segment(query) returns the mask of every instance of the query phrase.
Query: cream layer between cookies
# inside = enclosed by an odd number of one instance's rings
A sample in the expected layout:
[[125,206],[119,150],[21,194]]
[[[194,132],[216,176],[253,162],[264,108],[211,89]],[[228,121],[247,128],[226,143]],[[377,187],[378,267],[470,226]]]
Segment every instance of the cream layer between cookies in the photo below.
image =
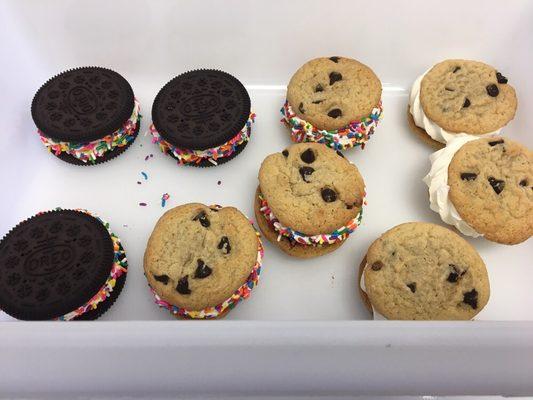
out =
[[[428,118],[424,111],[420,101],[421,82],[424,77],[429,71],[428,69],[427,71],[415,80],[410,93],[409,102],[409,110],[413,117],[415,124],[426,131],[431,138],[441,143],[447,143],[455,137],[459,135],[467,135],[467,133],[452,133],[447,131]],[[500,134],[502,128],[489,133],[480,136],[496,135]]]
[[[385,317],[377,311],[374,307],[370,301],[372,309],[373,317],[374,320],[387,320],[387,318]],[[365,271],[368,266],[368,264],[366,264],[362,273],[360,281],[360,287],[363,292],[367,293],[366,289],[365,280],[364,269]]]
[[471,141],[479,139],[478,137],[464,134],[455,135],[453,139],[447,143],[446,147],[430,155],[431,168],[429,173],[423,178],[423,182],[428,186],[430,201],[430,208],[439,214],[442,220],[448,224],[455,226],[460,232],[467,236],[476,237],[483,236],[462,219],[449,197],[448,172],[449,166],[456,152],[465,144]]

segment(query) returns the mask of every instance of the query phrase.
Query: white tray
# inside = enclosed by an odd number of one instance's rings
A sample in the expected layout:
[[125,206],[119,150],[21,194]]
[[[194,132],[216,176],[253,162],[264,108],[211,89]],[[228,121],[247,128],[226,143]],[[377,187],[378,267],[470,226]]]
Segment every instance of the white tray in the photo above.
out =
[[[357,293],[356,269],[370,243],[388,228],[403,222],[416,220],[440,223],[438,216],[429,209],[426,188],[421,179],[428,170],[430,149],[408,130],[405,116],[407,95],[411,82],[429,66],[442,59],[459,57],[484,60],[499,67],[518,91],[519,105],[516,119],[504,129],[506,135],[533,147],[532,128],[533,84],[529,76],[533,62],[531,51],[533,6],[525,0],[503,5],[498,1],[448,2],[444,4],[424,2],[282,1],[141,1],[93,2],[57,1],[5,1],[0,4],[0,106],[3,144],[0,148],[0,236],[26,217],[57,206],[86,208],[106,218],[124,243],[130,263],[127,284],[115,305],[98,322],[70,324],[13,322],[0,325],[0,393],[146,393],[154,396],[158,393],[281,394],[434,394],[525,394],[533,391],[533,241],[510,247],[494,244],[481,239],[471,240],[488,266],[492,290],[490,302],[477,319],[491,322],[410,323],[361,321],[369,318]],[[252,205],[259,165],[266,155],[290,145],[289,135],[279,121],[287,80],[304,61],[320,55],[347,55],[371,65],[384,84],[384,119],[366,148],[347,151],[346,156],[358,166],[367,184],[368,202],[361,227],[336,253],[312,260],[291,259],[265,240],[266,251],[260,286],[222,322],[178,322],[152,302],[142,270],[142,257],[148,236],[158,218],[170,207],[193,201],[234,205],[253,218]],[[83,168],[68,165],[47,154],[37,137],[29,108],[34,93],[49,77],[65,69],[85,65],[104,65],[127,77],[141,103],[143,118],[140,136],[126,153],[105,165]],[[143,135],[150,122],[151,104],[158,90],[172,77],[188,69],[215,67],[232,73],[247,85],[257,117],[250,143],[241,155],[221,167],[202,169],[177,166]],[[170,193],[166,208],[160,207],[161,194]],[[210,370],[207,384],[197,377],[205,374]]]

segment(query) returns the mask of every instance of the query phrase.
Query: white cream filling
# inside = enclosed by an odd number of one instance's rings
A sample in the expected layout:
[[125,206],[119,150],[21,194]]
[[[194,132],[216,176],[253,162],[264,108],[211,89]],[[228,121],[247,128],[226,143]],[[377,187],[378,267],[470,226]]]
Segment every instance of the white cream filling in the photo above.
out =
[[467,236],[476,237],[482,236],[461,218],[453,204],[449,198],[448,169],[454,155],[462,146],[468,142],[479,139],[480,138],[470,135],[463,134],[455,136],[454,139],[447,143],[446,147],[430,155],[431,168],[429,173],[423,178],[423,182],[428,186],[430,201],[430,208],[439,214],[442,220],[448,224],[455,226],[460,232]]
[[[419,127],[425,130],[430,137],[439,142],[444,143],[448,142],[458,135],[465,134],[467,133],[452,133],[445,130],[429,119],[424,112],[420,100],[421,81],[429,70],[415,80],[410,93],[409,102],[409,110],[413,117],[415,124]],[[483,135],[495,135],[500,134],[501,128],[497,130]]]
[[[378,312],[377,311],[371,303],[373,315],[373,320],[388,320],[383,315]],[[361,290],[366,293],[365,278],[364,269],[365,271],[368,266],[368,264],[366,264],[364,268],[363,272],[361,276],[360,283]]]

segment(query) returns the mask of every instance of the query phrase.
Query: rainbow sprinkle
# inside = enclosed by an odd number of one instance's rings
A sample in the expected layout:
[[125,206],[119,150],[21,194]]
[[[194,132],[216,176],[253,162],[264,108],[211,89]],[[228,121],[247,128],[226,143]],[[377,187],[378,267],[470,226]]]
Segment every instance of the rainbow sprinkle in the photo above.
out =
[[[350,234],[354,232],[361,223],[363,215],[363,208],[361,205],[361,209],[355,218],[349,221],[345,226],[341,227],[329,234],[324,234],[309,236],[285,226],[282,225],[272,212],[267,202],[260,192],[258,195],[260,202],[260,210],[270,226],[278,233],[278,241],[280,241],[282,236],[286,237],[295,242],[301,245],[310,246],[317,246],[333,244],[345,240]],[[366,205],[366,201],[363,198],[363,205]]]
[[[258,241],[258,248],[257,259],[246,282],[240,287],[227,299],[223,302],[213,307],[209,307],[199,311],[190,311],[171,304],[164,300],[150,287],[151,292],[155,299],[156,304],[161,307],[167,309],[173,314],[184,318],[197,319],[211,319],[216,318],[222,314],[228,309],[232,309],[241,301],[250,297],[252,291],[258,284],[261,271],[262,260],[264,256],[264,249],[261,241],[259,232],[254,228]],[[217,207],[220,210],[221,206],[215,205],[209,208]],[[250,221],[252,225],[254,224]]]
[[54,153],[56,156],[62,153],[66,153],[75,157],[85,163],[93,163],[100,157],[113,150],[117,147],[124,147],[134,140],[134,134],[141,119],[139,102],[135,98],[133,112],[129,119],[125,122],[121,128],[109,135],[101,139],[86,143],[63,142],[54,140],[48,137],[40,130],[38,130],[41,142],[46,146],[49,151]]
[[146,172],[141,172],[141,174],[145,180],[148,180],[148,176]]
[[374,108],[369,116],[357,121],[350,122],[347,127],[337,130],[319,130],[311,124],[306,121],[299,118],[294,112],[286,99],[285,105],[280,110],[283,116],[281,120],[291,131],[291,138],[293,142],[315,142],[324,144],[336,150],[343,150],[359,145],[364,149],[365,144],[373,133],[383,115],[382,101],[379,102],[377,107]]
[[159,145],[161,151],[166,154],[171,153],[177,158],[179,164],[198,164],[206,160],[217,166],[217,160],[231,155],[235,152],[237,147],[243,143],[249,141],[251,132],[251,126],[255,121],[256,114],[252,112],[243,128],[231,139],[223,145],[205,150],[190,150],[177,147],[164,140],[153,124],[150,125],[149,131],[152,136],[152,143]]
[[166,205],[167,200],[171,197],[170,196],[168,193],[166,193],[162,195],[161,202],[161,206],[164,208]]
[[[96,309],[98,305],[109,297],[115,286],[117,281],[123,274],[127,273],[128,263],[125,253],[120,240],[110,229],[110,225],[99,217],[83,209],[76,209],[75,211],[83,212],[97,219],[107,230],[113,242],[114,256],[113,266],[107,279],[103,286],[99,290],[86,304],[69,313],[57,318],[57,320],[66,321],[72,320],[88,311]],[[61,210],[61,208],[57,208],[56,210]]]

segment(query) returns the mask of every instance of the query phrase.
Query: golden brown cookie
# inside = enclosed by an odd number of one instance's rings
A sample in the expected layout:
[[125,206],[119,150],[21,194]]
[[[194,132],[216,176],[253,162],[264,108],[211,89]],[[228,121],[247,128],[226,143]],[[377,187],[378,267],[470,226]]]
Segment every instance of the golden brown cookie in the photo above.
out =
[[[259,190],[256,201],[256,211],[260,225],[266,236],[273,240],[289,254],[310,257],[324,254],[338,247],[357,227],[361,221],[365,192],[364,182],[356,167],[341,155],[325,146],[314,143],[303,143],[293,145],[279,153],[272,154],[263,161],[259,173]],[[277,241],[278,235],[288,238]],[[334,246],[329,249],[317,249],[321,247]],[[301,250],[297,246],[310,248]]]
[[464,60],[446,60],[435,65],[424,77],[421,82],[420,101],[425,115],[438,126],[451,133],[483,134],[495,131],[501,128],[514,118],[517,105],[517,99],[514,88],[507,83],[507,79],[491,66],[478,61]]
[[358,61],[344,57],[324,57],[311,60],[298,69],[289,82],[287,93],[287,100],[298,117],[310,123],[318,129],[327,130],[336,130],[347,126],[350,122],[359,120],[370,115],[372,111],[380,102],[382,90],[381,82],[371,69]]
[[174,314],[186,317],[201,318],[197,314],[204,310],[216,308],[217,314],[212,310],[206,313],[221,316],[229,306],[218,307],[234,296],[242,286],[252,282],[251,289],[257,281],[260,264],[262,248],[256,232],[249,220],[238,209],[231,207],[210,207],[197,203],[192,203],[179,206],[166,212],[157,223],[149,239],[144,258],[144,266],[145,274],[150,286],[161,301],[188,313],[183,313],[173,310]]
[[490,295],[490,287],[485,264],[475,249],[467,242],[452,231],[437,225],[418,222],[412,222],[399,225],[386,232],[371,245],[366,255],[366,265],[363,272],[366,291],[369,301],[376,311],[388,319],[411,320],[469,320],[481,311],[487,303]]
[[530,238],[533,234],[533,153],[519,143],[508,139],[491,137],[475,140],[464,144],[454,155],[448,168],[449,198],[464,221],[489,240],[505,244],[517,244]]

